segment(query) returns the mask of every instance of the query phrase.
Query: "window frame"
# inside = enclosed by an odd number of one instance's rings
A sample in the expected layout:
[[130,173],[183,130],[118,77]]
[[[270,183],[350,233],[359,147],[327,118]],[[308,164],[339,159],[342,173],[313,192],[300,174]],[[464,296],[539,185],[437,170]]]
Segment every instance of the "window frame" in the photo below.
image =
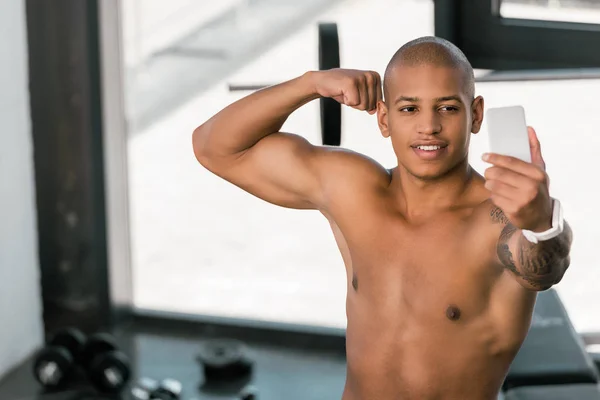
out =
[[572,69],[591,68],[595,69],[600,67],[600,52],[589,51],[600,46],[600,24],[595,24],[508,18],[502,17],[500,13],[501,0],[435,0],[435,34],[456,44],[465,54],[475,68],[493,70]]

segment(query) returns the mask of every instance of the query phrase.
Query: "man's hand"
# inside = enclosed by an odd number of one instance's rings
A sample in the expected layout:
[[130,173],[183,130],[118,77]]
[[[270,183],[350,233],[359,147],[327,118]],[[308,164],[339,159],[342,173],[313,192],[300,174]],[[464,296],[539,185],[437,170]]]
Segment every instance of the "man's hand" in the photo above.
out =
[[378,101],[382,100],[382,84],[380,75],[376,72],[372,71],[368,71],[345,69],[332,69],[322,71],[314,72],[314,82],[317,93],[323,97],[333,98],[340,103],[359,110],[365,110],[372,115],[376,112]]
[[516,158],[497,154],[488,153],[483,155],[483,160],[493,165],[485,171],[486,182],[485,186],[491,193],[491,201],[501,209],[514,227],[535,232],[542,232],[550,228],[552,223],[552,201],[549,195],[549,179],[545,171],[545,163],[542,157],[539,141],[533,128],[528,127],[529,140],[530,144],[532,163],[528,163]]

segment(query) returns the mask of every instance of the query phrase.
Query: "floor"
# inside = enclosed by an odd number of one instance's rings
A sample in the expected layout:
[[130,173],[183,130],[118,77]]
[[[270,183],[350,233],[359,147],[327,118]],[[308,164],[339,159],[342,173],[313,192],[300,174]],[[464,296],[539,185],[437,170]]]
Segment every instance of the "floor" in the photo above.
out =
[[[327,223],[317,212],[278,208],[255,198],[208,173],[194,159],[191,146],[191,131],[226,105],[247,93],[229,93],[228,83],[275,83],[317,68],[317,21],[336,21],[340,29],[342,66],[383,72],[389,58],[400,45],[415,37],[433,34],[433,3],[428,0],[345,0],[257,59],[202,93],[144,131],[131,135],[129,146],[130,209],[136,307],[141,308],[345,328],[345,279],[343,265]],[[600,193],[596,174],[600,119],[597,104],[600,80],[480,83],[476,91],[486,98],[486,107],[520,104],[525,107],[528,123],[537,129],[551,180],[551,194],[563,201],[566,217],[575,233],[570,270],[557,288],[579,332],[600,331],[600,310],[597,285],[600,279],[600,253],[596,251],[600,230],[596,201]],[[388,142],[380,136],[374,117],[353,110],[343,109],[343,146],[369,155],[388,167],[395,165],[394,155]],[[283,129],[304,135],[313,143],[319,143],[318,106],[312,102],[293,114]],[[488,148],[485,124],[482,133],[471,138],[471,164],[481,173],[485,167],[479,156]]]
[[[67,393],[55,396],[47,396],[35,381],[32,374],[33,358],[27,360],[0,379],[0,400],[133,400],[132,389],[142,377],[155,380],[174,379],[182,384],[181,400],[206,400],[233,399],[244,388],[252,386],[261,400],[317,400],[341,398],[346,378],[345,338],[343,334],[333,334],[329,332],[295,332],[265,325],[241,327],[226,321],[203,321],[199,319],[178,319],[172,316],[142,316],[138,315],[116,328],[114,332],[118,347],[130,360],[131,380],[120,398],[75,397],[79,393],[90,393],[90,388],[84,378],[74,382]],[[573,337],[570,324],[557,298],[551,290],[544,293],[536,306],[532,325],[534,329],[519,351],[505,381],[510,390],[506,394],[511,398],[519,398],[516,393],[510,394],[513,386],[526,386],[528,391],[535,389],[533,382],[543,385],[557,382],[560,394],[555,399],[574,399],[574,391],[560,392],[568,387],[567,383],[591,383],[594,379],[577,338]],[[253,365],[252,374],[220,384],[206,379],[198,357],[205,345],[215,339],[226,339],[242,342],[244,355]],[[586,400],[598,397],[590,395],[579,400]],[[559,349],[555,348],[558,343],[566,344]]]
[[[140,378],[150,378],[155,380],[174,379],[182,384],[181,400],[230,400],[235,398],[242,389],[251,386],[258,391],[258,398],[265,400],[309,400],[340,399],[345,382],[346,366],[343,345],[328,349],[311,345],[319,338],[297,337],[284,345],[281,340],[269,343],[264,339],[247,337],[240,331],[228,330],[226,334],[221,328],[186,325],[172,325],[166,329],[166,323],[147,320],[136,324],[135,328],[127,327],[118,332],[119,347],[130,358],[132,369],[132,379],[119,400],[132,400],[131,390]],[[254,365],[251,375],[225,384],[210,382],[204,379],[202,367],[196,358],[202,348],[210,339],[223,337],[240,341],[244,344],[244,352]],[[78,387],[61,394],[45,395],[31,374],[33,361],[29,360],[0,381],[0,400],[84,400],[76,394],[90,392],[89,386],[82,380]],[[118,400],[113,397],[91,398],[85,400]],[[337,342],[343,344],[343,339]]]

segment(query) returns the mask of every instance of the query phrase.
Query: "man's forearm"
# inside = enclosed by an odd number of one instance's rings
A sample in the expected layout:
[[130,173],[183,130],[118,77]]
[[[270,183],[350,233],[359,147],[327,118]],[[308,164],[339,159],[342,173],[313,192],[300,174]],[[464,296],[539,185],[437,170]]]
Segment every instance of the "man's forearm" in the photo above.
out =
[[533,285],[542,289],[547,288],[559,282],[568,268],[570,263],[570,259],[569,255],[572,241],[572,232],[570,227],[565,220],[564,227],[564,231],[558,236],[552,239],[535,244],[530,242],[522,234],[519,234],[519,249],[518,253],[520,268],[520,272],[525,279]]
[[[547,289],[561,280],[570,263],[569,255],[572,241],[572,230],[565,220],[563,232],[555,238],[535,244],[528,241],[521,232],[509,223],[505,227],[498,245],[498,254],[504,265],[516,275],[526,281],[533,287],[539,290]],[[516,254],[512,254],[511,249],[516,249]],[[510,241],[515,241],[511,246]]]
[[194,131],[194,151],[198,154],[223,156],[237,154],[251,147],[264,137],[268,135],[279,131],[291,113],[303,105],[319,97],[314,84],[313,76],[314,72],[309,72],[299,77],[291,80],[256,92],[233,103],[225,108],[203,124]]

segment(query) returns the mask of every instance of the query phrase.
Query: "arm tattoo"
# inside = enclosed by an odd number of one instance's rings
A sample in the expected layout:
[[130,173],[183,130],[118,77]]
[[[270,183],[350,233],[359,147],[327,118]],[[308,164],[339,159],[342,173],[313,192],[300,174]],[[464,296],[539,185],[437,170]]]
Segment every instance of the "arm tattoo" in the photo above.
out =
[[490,216],[492,220],[493,223],[499,223],[508,224],[509,222],[508,218],[505,215],[502,210],[498,207],[494,207],[490,212]]
[[508,243],[510,239],[517,230],[518,229],[508,222],[507,224],[503,229],[500,235],[497,245],[497,253],[503,265],[512,272],[516,274],[517,276],[521,276],[514,262],[513,255],[510,250]]
[[516,246],[513,248],[517,251],[518,267],[508,243],[518,229],[512,225],[504,214],[498,207],[491,210],[490,216],[493,222],[506,224],[500,235],[497,245],[497,253],[500,260],[506,268],[539,290],[546,290],[561,280],[570,263],[569,253],[572,240],[572,232],[569,226],[565,221],[565,228],[562,234],[555,238],[535,244],[530,242],[522,235],[518,237]]

